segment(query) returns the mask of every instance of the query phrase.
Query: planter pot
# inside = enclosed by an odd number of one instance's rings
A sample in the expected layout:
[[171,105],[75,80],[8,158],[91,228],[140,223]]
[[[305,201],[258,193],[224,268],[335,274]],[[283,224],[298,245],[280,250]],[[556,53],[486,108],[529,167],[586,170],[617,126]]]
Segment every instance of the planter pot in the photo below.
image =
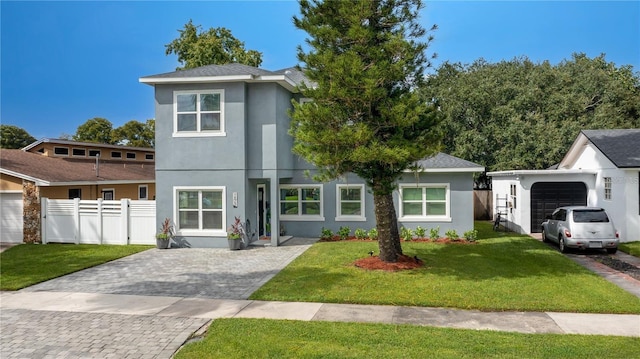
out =
[[228,245],[230,250],[238,250],[242,249],[242,240],[240,239],[228,239]]
[[168,249],[170,245],[170,239],[158,239],[157,237],[156,242],[156,244],[158,249]]

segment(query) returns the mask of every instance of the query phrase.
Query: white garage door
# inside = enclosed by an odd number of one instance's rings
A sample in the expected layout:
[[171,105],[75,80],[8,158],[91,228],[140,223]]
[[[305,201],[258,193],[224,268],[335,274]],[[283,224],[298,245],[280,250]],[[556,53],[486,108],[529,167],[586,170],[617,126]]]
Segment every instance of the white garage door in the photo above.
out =
[[0,242],[17,243],[23,243],[23,206],[22,193],[0,193]]

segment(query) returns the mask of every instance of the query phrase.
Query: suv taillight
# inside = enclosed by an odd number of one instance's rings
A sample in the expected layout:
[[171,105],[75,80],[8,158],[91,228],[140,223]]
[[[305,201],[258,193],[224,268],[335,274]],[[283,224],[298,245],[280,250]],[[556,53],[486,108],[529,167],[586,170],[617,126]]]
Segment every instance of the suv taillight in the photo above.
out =
[[571,232],[568,230],[566,228],[564,232],[565,236],[565,237],[570,238],[571,236]]
[[619,239],[619,232],[617,231],[615,231],[615,237]]

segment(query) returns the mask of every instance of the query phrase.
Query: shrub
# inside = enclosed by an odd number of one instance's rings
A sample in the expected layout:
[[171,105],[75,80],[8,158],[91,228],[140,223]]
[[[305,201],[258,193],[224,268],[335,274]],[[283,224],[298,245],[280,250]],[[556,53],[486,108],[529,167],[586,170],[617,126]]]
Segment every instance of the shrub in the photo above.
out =
[[325,240],[330,239],[333,237],[333,233],[330,229],[322,227],[320,238]]
[[445,232],[445,235],[447,239],[454,241],[458,239],[458,235],[456,231],[454,230],[449,230]]
[[465,232],[464,232],[463,236],[467,241],[474,242],[477,240],[478,236],[478,231],[476,230],[470,230]]
[[407,241],[411,241],[412,239],[413,233],[411,229],[410,228],[402,227],[401,226],[400,232],[400,236],[403,240]]
[[426,237],[426,229],[421,227],[422,226],[417,226],[414,232],[417,237],[421,239]]
[[339,229],[338,234],[341,240],[346,240],[349,235],[351,231],[349,227],[347,226],[341,226]]
[[378,232],[376,228],[372,228],[368,233],[368,237],[373,240],[377,240],[378,236]]
[[354,233],[355,237],[360,240],[362,240],[366,238],[367,236],[367,231],[361,228],[357,228]]
[[430,235],[429,238],[432,240],[436,240],[440,238],[439,229],[439,225],[438,227],[430,229],[429,231]]

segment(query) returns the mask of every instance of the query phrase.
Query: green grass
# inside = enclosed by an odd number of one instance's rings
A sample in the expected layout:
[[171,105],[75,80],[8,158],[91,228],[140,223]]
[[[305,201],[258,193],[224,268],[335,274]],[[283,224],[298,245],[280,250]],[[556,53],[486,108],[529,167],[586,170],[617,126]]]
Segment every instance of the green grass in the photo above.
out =
[[619,249],[631,255],[638,257],[640,257],[640,241],[637,241],[633,242],[622,243],[619,245]]
[[262,287],[251,295],[250,299],[263,300],[372,304],[458,308],[491,311],[547,311],[601,313],[640,313],[640,299],[612,284],[570,260],[557,251],[530,237],[509,233],[491,231],[489,223],[476,223],[481,239],[475,244],[446,244],[415,242],[403,242],[403,252],[411,256],[416,255],[426,263],[421,269],[399,272],[369,271],[354,267],[354,261],[367,255],[370,250],[378,251],[377,242],[320,242],[315,244]]
[[44,245],[38,244],[22,244],[8,249],[0,254],[0,290],[16,290],[67,274],[91,267],[152,248],[152,246],[134,245],[102,245],[48,244]]
[[584,358],[640,358],[639,338],[604,336],[541,334],[526,334],[443,328],[421,327],[406,325],[287,321],[256,319],[217,319],[211,325],[204,340],[186,345],[176,354],[175,359],[204,358],[393,358]]

